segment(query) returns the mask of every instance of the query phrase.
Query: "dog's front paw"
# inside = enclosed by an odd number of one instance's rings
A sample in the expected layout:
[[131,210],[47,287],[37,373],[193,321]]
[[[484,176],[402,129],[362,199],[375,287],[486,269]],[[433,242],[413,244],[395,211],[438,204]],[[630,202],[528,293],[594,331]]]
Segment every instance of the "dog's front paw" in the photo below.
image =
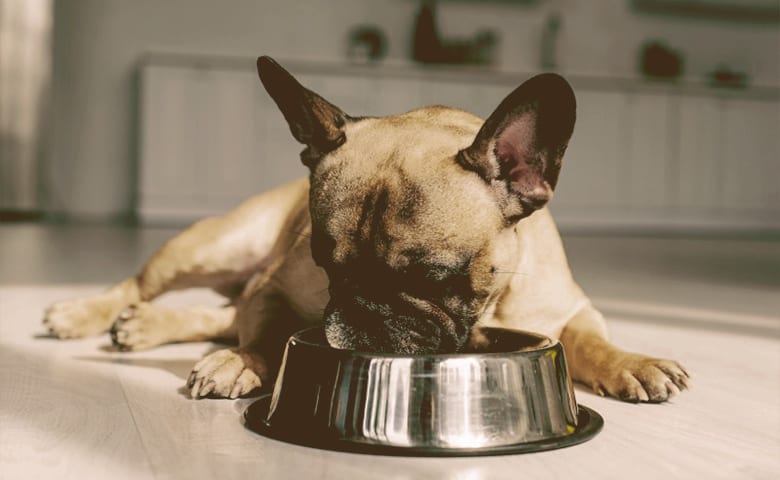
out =
[[162,332],[166,327],[165,319],[166,311],[147,303],[132,304],[120,311],[110,330],[111,337],[113,345],[121,351],[136,351],[151,348],[165,343],[165,337]]
[[79,338],[101,334],[109,328],[114,314],[114,310],[119,308],[102,299],[80,299],[55,303],[44,312],[43,324],[48,330],[50,334],[60,339]]
[[187,384],[192,398],[204,397],[209,395],[234,399],[247,394],[261,386],[262,382],[260,377],[252,367],[256,369],[265,362],[256,354],[233,349],[223,349],[210,354],[197,363],[189,377]]
[[592,387],[595,392],[603,396],[607,394],[628,402],[652,402],[656,403],[666,401],[683,390],[689,388],[690,382],[690,377],[687,371],[678,363],[672,360],[656,359],[642,355],[623,352],[616,352],[594,381]]

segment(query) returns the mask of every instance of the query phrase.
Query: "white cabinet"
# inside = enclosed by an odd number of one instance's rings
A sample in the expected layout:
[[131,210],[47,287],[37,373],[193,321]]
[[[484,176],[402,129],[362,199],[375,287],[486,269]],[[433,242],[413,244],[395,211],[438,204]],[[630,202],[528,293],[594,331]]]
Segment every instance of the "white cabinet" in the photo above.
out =
[[[755,91],[720,91],[701,86],[681,86],[573,78],[578,103],[578,118],[551,208],[562,228],[721,229],[780,229],[780,106],[778,88]],[[261,86],[251,61],[234,63],[197,61],[189,63],[178,58],[174,64],[151,60],[142,69],[140,168],[138,210],[141,220],[153,222],[182,222],[228,210],[245,198],[307,173],[297,157],[303,147],[294,141],[281,114]],[[528,76],[518,75],[391,68],[293,64],[291,69],[301,82],[353,116],[397,114],[425,105],[448,104],[485,117]]]
[[[203,179],[200,174],[204,161],[205,143],[211,139],[200,134],[201,127],[200,120],[207,116],[208,106],[204,104],[211,98],[213,73],[181,69],[154,68],[144,70],[142,82],[154,88],[145,88],[141,109],[143,113],[141,124],[139,153],[142,160],[139,169],[138,206],[140,215],[144,217],[157,208],[163,208],[172,211],[186,210],[203,203],[199,195],[203,187]],[[197,119],[191,122],[183,122],[184,118]]]
[[[364,78],[336,73],[326,75],[318,74],[303,74],[298,76],[298,80],[304,85],[311,90],[318,93],[334,105],[336,105],[349,114],[354,115],[364,109],[371,96],[370,85],[366,82]],[[267,97],[267,94],[258,83],[261,94]]]
[[674,106],[670,100],[670,94],[648,93],[634,93],[626,95],[628,114],[621,133],[627,137],[626,151],[618,169],[625,172],[620,187],[621,203],[632,210],[656,210],[674,205],[671,196],[676,178],[672,171],[673,155],[671,147],[676,129],[676,118],[672,113]]
[[254,193],[265,190],[306,173],[295,154],[300,148],[292,138],[282,117],[259,85],[259,81],[243,71],[159,66],[145,67],[142,72],[142,96],[139,154],[140,158],[137,214],[142,221],[157,223],[182,222],[226,211]]
[[778,191],[780,180],[780,112],[777,102],[771,103],[752,100],[731,99],[723,103],[722,154],[721,164],[723,172],[721,204],[724,208],[749,215],[769,209],[776,214],[780,213]]
[[457,77],[446,79],[433,78],[429,81],[420,82],[423,86],[422,92],[423,96],[423,101],[414,107],[441,105],[456,107],[484,118],[486,118],[514,88],[514,86],[499,83],[487,82],[482,83],[478,82],[458,81]]
[[780,184],[780,102],[775,99],[745,99],[734,96],[708,97],[701,96],[689,97],[681,96],[680,101],[680,124],[677,154],[677,199],[676,206],[685,217],[695,222],[709,219],[713,224],[725,227],[758,228],[780,228],[780,196],[777,189]]
[[679,106],[679,126],[676,153],[676,171],[675,194],[678,207],[687,211],[696,212],[700,215],[714,215],[722,205],[722,172],[723,152],[722,154],[723,104],[722,99],[703,96],[682,96],[678,98]]
[[623,129],[626,113],[626,95],[622,93],[595,91],[584,91],[577,94],[577,120],[572,138],[565,156],[554,199],[554,210],[571,223],[578,223],[584,218],[592,218],[595,212],[613,211],[620,202],[621,187],[620,182],[621,174],[626,168]]
[[578,90],[578,119],[566,158],[552,209],[562,227],[592,227],[689,230],[696,229],[723,230],[739,229],[754,230],[780,229],[780,102],[773,97],[744,99],[736,92],[715,92],[711,94],[676,92],[613,92]]
[[387,78],[379,76],[363,77],[364,82],[368,85],[368,94],[364,104],[355,111],[350,113],[356,116],[379,116],[403,113],[417,108],[424,103],[426,97],[424,91],[425,85],[413,79],[395,78]]

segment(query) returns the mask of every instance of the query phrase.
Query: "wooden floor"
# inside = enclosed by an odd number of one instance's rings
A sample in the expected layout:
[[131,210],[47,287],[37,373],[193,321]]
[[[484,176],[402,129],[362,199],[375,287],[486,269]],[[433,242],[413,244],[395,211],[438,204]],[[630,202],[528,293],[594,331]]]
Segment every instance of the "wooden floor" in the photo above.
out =
[[[672,479],[780,479],[780,242],[762,241],[599,236],[566,236],[565,241],[576,276],[609,315],[614,339],[626,348],[679,360],[693,375],[693,389],[662,405],[631,405],[599,397],[578,387],[577,400],[603,414],[605,429],[591,441],[575,447],[536,454],[499,457],[435,459],[378,457],[313,450],[266,439],[243,429],[241,413],[251,400],[190,400],[182,387],[192,365],[215,345],[207,343],[172,345],[143,353],[121,354],[110,351],[108,337],[61,342],[45,337],[39,323],[43,308],[54,300],[96,292],[140,266],[142,259],[174,231],[105,227],[45,227],[34,225],[0,225],[0,479],[54,478],[63,479],[179,478],[360,479],[364,478],[481,480],[530,478],[560,479]],[[217,300],[205,292],[191,292],[163,300],[172,304]]]

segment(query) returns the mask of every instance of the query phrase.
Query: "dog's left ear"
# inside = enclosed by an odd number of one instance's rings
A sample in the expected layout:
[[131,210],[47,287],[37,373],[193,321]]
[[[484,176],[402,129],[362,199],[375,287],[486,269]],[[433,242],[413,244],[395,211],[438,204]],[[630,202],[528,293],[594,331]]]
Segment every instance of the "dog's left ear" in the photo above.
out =
[[510,223],[529,215],[546,204],[551,198],[558,179],[563,156],[572,133],[576,115],[576,101],[571,87],[565,79],[555,74],[542,74],[528,80],[506,97],[485,122],[471,145],[458,153],[457,160],[463,167],[476,172],[498,191],[505,216]]
[[311,168],[318,159],[342,145],[346,140],[344,128],[349,117],[337,107],[315,93],[302,86],[293,76],[270,57],[262,56],[257,59],[257,68],[260,79],[269,94],[277,105],[287,121],[294,138],[308,147],[301,156],[304,163]]

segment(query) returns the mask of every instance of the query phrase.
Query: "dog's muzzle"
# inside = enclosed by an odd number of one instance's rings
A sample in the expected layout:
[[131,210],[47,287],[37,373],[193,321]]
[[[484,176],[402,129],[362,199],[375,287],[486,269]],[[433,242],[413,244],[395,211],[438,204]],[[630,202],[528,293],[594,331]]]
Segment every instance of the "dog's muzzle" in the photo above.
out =
[[470,329],[467,322],[458,322],[442,308],[431,301],[414,297],[405,293],[399,293],[380,302],[360,296],[345,296],[333,295],[325,313],[325,330],[329,342],[333,347],[382,353],[417,354],[450,353],[458,351],[467,341]]

